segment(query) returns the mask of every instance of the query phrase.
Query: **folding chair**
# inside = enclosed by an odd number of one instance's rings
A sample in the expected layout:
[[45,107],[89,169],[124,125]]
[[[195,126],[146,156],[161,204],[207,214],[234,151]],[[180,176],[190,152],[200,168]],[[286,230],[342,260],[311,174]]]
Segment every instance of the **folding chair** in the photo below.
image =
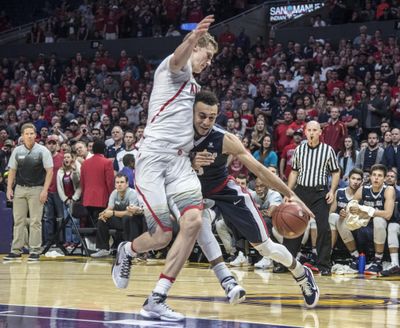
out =
[[[93,218],[89,215],[88,218],[93,227],[84,227],[86,228],[77,227],[75,222],[72,219],[72,224],[75,231],[80,241],[81,247],[81,255],[84,256],[90,256],[93,251],[89,250],[85,237],[91,237],[96,236],[97,231],[96,224]],[[110,229],[109,232],[110,236],[111,236],[116,240],[117,240],[118,234],[118,230],[114,229]],[[73,249],[69,252],[72,254],[78,247],[78,245],[75,245]],[[72,216],[69,209],[68,208],[68,213],[72,218]]]
[[69,255],[69,253],[63,245],[62,237],[61,239],[60,236],[62,234],[69,219],[67,218],[68,219],[62,218],[60,221],[57,217],[56,222],[56,227],[57,225],[56,231],[52,237],[47,243],[42,253],[43,254],[47,253],[51,247],[55,244],[57,248],[61,249],[61,250],[64,254],[65,255]]

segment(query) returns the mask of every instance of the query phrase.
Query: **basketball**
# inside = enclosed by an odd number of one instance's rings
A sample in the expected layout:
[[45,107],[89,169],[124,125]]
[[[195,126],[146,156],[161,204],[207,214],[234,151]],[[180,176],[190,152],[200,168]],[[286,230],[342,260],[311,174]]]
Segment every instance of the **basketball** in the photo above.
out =
[[275,228],[284,238],[291,239],[297,238],[303,234],[308,224],[309,220],[309,215],[304,211],[300,205],[294,202],[289,203],[284,203],[280,205],[273,211],[272,216],[272,223]]

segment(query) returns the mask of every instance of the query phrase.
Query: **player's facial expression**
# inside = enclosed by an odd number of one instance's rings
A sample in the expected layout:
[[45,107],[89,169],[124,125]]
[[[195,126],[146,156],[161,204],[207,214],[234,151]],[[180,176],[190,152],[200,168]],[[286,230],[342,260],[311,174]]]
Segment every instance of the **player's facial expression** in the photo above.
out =
[[197,135],[202,136],[206,135],[214,125],[217,116],[218,110],[218,106],[216,105],[211,106],[205,104],[201,102],[196,102],[194,109],[194,128]]
[[393,141],[396,145],[399,142],[400,138],[400,130],[396,128],[394,130],[393,128],[391,132],[392,138],[392,143]]
[[255,190],[257,194],[257,195],[262,196],[264,196],[266,191],[266,186],[258,179],[257,178],[255,186]]
[[211,65],[211,61],[213,57],[214,53],[214,48],[210,45],[206,46],[208,47],[200,47],[196,46],[192,57],[192,68],[194,73],[201,73],[207,66]]
[[126,133],[124,137],[124,143],[127,145],[132,145],[135,141],[133,133]]
[[123,177],[118,177],[120,178],[116,178],[115,183],[115,187],[118,192],[123,191],[127,189],[128,185],[128,184],[125,178]]
[[361,186],[363,179],[363,177],[361,175],[357,174],[352,174],[349,179],[349,185],[351,189],[355,191]]
[[372,172],[370,176],[371,184],[376,187],[382,186],[384,182],[385,176],[384,177],[384,172],[379,170],[376,170]]
[[64,165],[68,166],[70,165],[72,161],[72,157],[70,153],[65,153],[64,156],[64,160],[63,158]]
[[346,138],[344,142],[345,147],[349,149],[352,146],[353,142],[351,138]]
[[36,134],[34,130],[35,129],[30,128],[26,128],[23,133],[22,136],[23,141],[26,146],[29,147],[33,146],[34,142],[35,142]]
[[396,180],[397,178],[395,173],[393,172],[388,172],[386,176],[386,182],[388,185],[392,185],[392,186],[396,184]]
[[372,133],[368,135],[368,144],[370,147],[374,147],[376,146],[378,142],[378,138],[376,134]]
[[246,180],[247,179],[244,179],[236,178],[236,182],[243,188],[246,188],[247,187]]
[[321,130],[319,124],[315,122],[311,122],[307,124],[305,133],[308,140],[310,141],[319,140],[319,138],[321,134]]

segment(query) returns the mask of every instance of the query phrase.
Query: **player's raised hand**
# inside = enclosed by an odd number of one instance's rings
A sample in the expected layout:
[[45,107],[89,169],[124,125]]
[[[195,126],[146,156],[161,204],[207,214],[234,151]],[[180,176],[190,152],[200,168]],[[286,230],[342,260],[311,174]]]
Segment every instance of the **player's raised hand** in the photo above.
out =
[[195,30],[193,30],[193,33],[197,36],[195,37],[199,38],[205,34],[208,30],[211,24],[215,21],[214,16],[215,15],[207,15],[203,20],[199,22]]

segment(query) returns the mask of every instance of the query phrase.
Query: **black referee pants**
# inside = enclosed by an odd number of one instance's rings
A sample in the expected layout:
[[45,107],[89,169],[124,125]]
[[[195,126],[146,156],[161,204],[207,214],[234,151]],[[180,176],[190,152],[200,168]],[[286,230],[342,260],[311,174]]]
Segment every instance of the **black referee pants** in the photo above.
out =
[[[317,226],[317,230],[318,234],[317,239],[317,246],[318,260],[317,264],[322,267],[329,268],[331,267],[331,232],[328,219],[329,215],[329,206],[327,203],[325,198],[328,191],[327,187],[305,187],[298,184],[294,190],[296,194],[310,209],[314,213]],[[283,243],[295,258],[301,247],[302,235],[298,238],[294,239],[284,239]]]

